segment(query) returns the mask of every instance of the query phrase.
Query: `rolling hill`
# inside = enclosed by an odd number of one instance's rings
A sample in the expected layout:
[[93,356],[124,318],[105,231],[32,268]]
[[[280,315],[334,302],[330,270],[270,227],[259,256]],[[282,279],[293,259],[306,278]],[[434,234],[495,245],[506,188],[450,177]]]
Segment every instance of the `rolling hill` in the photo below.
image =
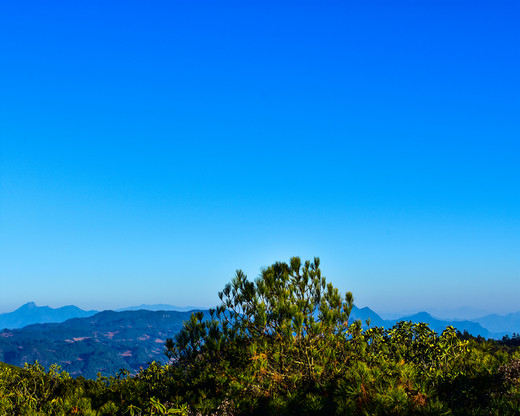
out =
[[166,339],[175,335],[190,316],[191,312],[165,311],[150,311],[141,310],[121,312],[105,311],[86,318],[76,318],[60,323],[30,325],[20,329],[5,329],[0,332],[0,361],[12,365],[23,366],[25,362],[32,363],[36,360],[46,367],[56,363],[73,376],[83,376],[89,378],[95,378],[98,371],[104,375],[115,375],[122,367],[134,373],[152,361],[166,362],[166,358],[163,353]]

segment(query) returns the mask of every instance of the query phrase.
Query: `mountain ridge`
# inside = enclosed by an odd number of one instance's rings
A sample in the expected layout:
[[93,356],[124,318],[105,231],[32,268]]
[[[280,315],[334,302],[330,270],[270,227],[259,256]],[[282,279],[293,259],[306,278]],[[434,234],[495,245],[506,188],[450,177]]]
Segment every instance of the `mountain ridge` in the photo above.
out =
[[88,317],[80,318],[73,318],[61,323],[32,324],[18,329],[5,329],[0,332],[0,361],[11,365],[22,366],[27,362],[32,363],[36,360],[46,368],[55,362],[73,376],[82,376],[94,379],[99,372],[107,376],[116,374],[120,369],[124,368],[134,373],[152,361],[163,362],[168,361],[163,353],[166,339],[174,337],[182,327],[184,322],[191,316],[191,312],[167,311],[147,311],[143,310],[118,312],[107,310]]
[[[360,319],[365,327],[367,319],[370,319],[370,326],[383,326],[387,328],[392,326],[399,321],[427,322],[431,328],[438,332],[447,326],[451,325],[462,332],[466,330],[474,336],[482,336],[486,338],[498,338],[515,333],[520,333],[520,311],[507,314],[508,315],[489,314],[476,319],[444,319],[433,316],[430,312],[423,311],[408,315],[401,316],[396,319],[385,319],[368,307],[353,307],[351,319]],[[58,308],[52,308],[48,306],[38,306],[33,302],[28,302],[12,312],[0,314],[0,329],[18,329],[32,324],[55,323],[62,323],[69,319],[89,317],[100,312],[93,310],[85,311],[73,305],[69,305]],[[151,311],[173,311],[186,312],[196,310],[207,310],[207,308],[199,308],[190,306],[182,307],[166,304],[142,304],[140,305],[117,309],[113,312],[120,312],[144,310]]]
[[142,310],[157,311],[161,310],[170,311],[184,311],[184,312],[196,310],[202,310],[208,308],[204,308],[192,306],[181,307],[173,305],[165,304],[142,304],[140,305],[116,309],[114,310],[118,312],[127,311]]
[[14,311],[6,313],[0,314],[0,329],[15,329],[24,327],[31,324],[52,323],[60,323],[72,318],[86,317],[91,316],[98,312],[93,310],[87,311],[81,309],[73,305],[68,305],[57,308],[52,308],[48,306],[38,306],[33,302],[27,302]]
[[444,320],[436,318],[427,312],[423,311],[409,316],[402,317],[394,322],[403,321],[421,322],[428,323],[431,329],[437,332],[441,332],[448,326],[452,326],[462,332],[466,331],[475,336],[481,336],[485,338],[492,338],[496,339],[501,338],[508,333],[506,332],[493,332],[476,322],[468,320]]

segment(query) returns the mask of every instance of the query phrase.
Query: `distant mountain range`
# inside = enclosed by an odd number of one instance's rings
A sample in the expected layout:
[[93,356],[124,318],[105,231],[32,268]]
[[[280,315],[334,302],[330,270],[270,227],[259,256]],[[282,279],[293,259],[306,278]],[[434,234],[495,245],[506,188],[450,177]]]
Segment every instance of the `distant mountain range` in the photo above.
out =
[[12,312],[0,314],[0,329],[8,328],[11,329],[21,328],[28,325],[40,323],[60,323],[73,318],[79,318],[91,316],[99,312],[93,310],[89,311],[85,311],[77,307],[72,305],[54,309],[47,306],[38,306],[33,302],[29,302]]
[[[64,322],[69,319],[93,316],[101,311],[94,310],[86,311],[71,305],[58,308],[53,308],[46,306],[38,306],[33,302],[29,302],[12,312],[0,314],[0,330],[5,328],[12,329],[22,328],[28,325],[34,324],[51,323],[59,323]],[[161,304],[147,305],[143,304],[138,306],[133,306],[116,310],[117,312],[143,310],[154,311],[164,310],[167,311],[188,311],[198,309],[197,307],[179,307],[171,305]]]
[[[501,338],[505,335],[511,335],[515,333],[520,333],[520,311],[503,316],[494,314],[484,316],[480,318],[460,320],[439,319],[426,312],[422,312],[393,319],[384,319],[368,307],[360,308],[354,307],[352,311],[352,319],[360,319],[364,325],[369,318],[372,326],[382,326],[386,328],[393,326],[397,321],[427,322],[436,332],[440,332],[450,324],[461,331],[467,330],[470,334],[487,338]],[[75,306],[67,306],[55,309],[47,306],[36,306],[34,302],[29,302],[12,312],[0,314],[0,329],[19,329],[31,324],[50,323],[61,323],[69,319],[89,317],[99,313],[95,310],[85,311]],[[180,307],[167,304],[144,304],[137,306],[133,306],[116,310],[118,312],[146,310],[151,311],[171,311],[186,312],[201,308],[191,307]]]
[[[474,321],[478,318],[488,315],[491,312],[488,312],[483,309],[466,306],[447,309],[435,308],[431,308],[424,309],[432,316],[437,319],[447,321],[465,321],[463,320]],[[422,311],[419,310],[415,310],[411,309],[407,311],[405,310],[399,313],[395,312],[387,313],[380,313],[380,316],[388,320],[395,320],[405,316],[410,316]]]
[[166,339],[174,337],[182,327],[184,321],[189,319],[191,312],[137,310],[120,312],[108,311],[101,312],[89,317],[70,319],[62,323],[33,324],[20,329],[5,329],[0,332],[0,362],[23,367],[25,362],[32,363],[36,360],[47,368],[55,362],[73,376],[83,376],[87,378],[95,378],[98,371],[106,376],[116,375],[119,370],[124,368],[134,373],[141,367],[147,367],[147,363],[154,361],[165,363],[167,357],[163,354]]
[[[428,312],[422,312],[392,320],[384,320],[376,313],[367,307],[361,309],[354,307],[351,314],[351,319],[360,319],[364,327],[366,327],[366,320],[370,318],[370,327],[382,326],[388,329],[400,321],[410,321],[416,323],[421,322],[428,323],[431,329],[440,333],[448,326],[452,326],[462,332],[466,331],[475,336],[481,336],[485,338],[490,338],[499,339],[506,335],[510,335],[514,332],[520,332],[520,313],[516,314],[516,320],[509,315],[505,317],[494,316],[498,317],[492,330],[477,322],[466,320],[455,321],[447,320],[442,320],[432,317]],[[481,319],[485,322],[485,318]],[[499,323],[503,324],[500,327]],[[504,318],[504,320],[499,319]]]
[[[441,320],[433,317],[428,312],[421,312],[413,315],[402,317],[398,321],[424,322],[429,324],[430,328],[439,333],[443,331],[448,325],[452,326],[462,332],[466,330],[466,331],[475,336],[481,336],[485,338],[496,338],[494,339],[502,338],[507,332],[495,332],[483,327],[480,323],[466,320],[454,321]],[[517,327],[520,326],[520,319],[517,324]]]
[[140,304],[142,305],[118,309],[116,310],[117,312],[124,311],[146,310],[153,311],[158,311],[162,310],[169,311],[187,311],[198,310],[203,309],[195,306],[180,307],[167,304],[155,304],[151,305],[145,304]]
[[495,314],[488,315],[474,320],[479,323],[479,324],[493,332],[500,333],[507,333],[509,334],[513,332],[520,333],[520,312],[513,313],[503,316]]
[[[515,333],[520,333],[520,312],[511,313],[505,316],[493,314],[484,316],[480,318],[461,320],[439,319],[426,312],[422,312],[393,319],[384,319],[371,309],[367,307],[361,308],[353,307],[352,314],[352,319],[360,319],[365,326],[366,319],[370,319],[370,326],[381,326],[389,328],[399,321],[427,322],[433,330],[440,332],[449,325],[453,326],[461,331],[465,330],[475,336],[481,336],[485,338],[501,338],[505,335],[511,335]],[[0,314],[0,329],[19,329],[31,324],[60,323],[75,318],[87,318],[100,312],[94,310],[85,311],[75,306],[66,306],[54,309],[47,306],[36,306],[34,302],[29,302],[12,312]],[[132,306],[116,310],[116,312],[137,311],[141,310],[154,311],[169,311],[186,312],[200,308],[189,306],[182,307],[165,304],[148,305],[144,304],[137,306]]]
[[[46,367],[53,363],[58,363],[65,370],[75,377],[80,375],[90,378],[95,378],[98,371],[104,375],[115,375],[122,367],[134,373],[152,361],[165,362],[167,358],[163,355],[165,339],[173,337],[182,327],[184,321],[189,319],[191,312],[171,305],[141,305],[118,311],[84,311],[74,306],[53,309],[45,306],[40,307],[31,302],[10,313],[0,314],[0,328],[5,327],[0,333],[0,362],[21,366],[26,362],[32,363],[37,360]],[[520,312],[504,316],[488,315],[476,321],[450,321],[434,318],[427,311],[393,320],[385,320],[368,307],[360,308],[354,307],[351,314],[351,322],[359,318],[366,329],[368,318],[371,326],[391,327],[398,321],[427,322],[434,331],[441,333],[449,324],[461,331],[466,330],[473,335],[488,338],[501,338],[505,334],[520,333]],[[34,323],[52,321],[55,323]]]

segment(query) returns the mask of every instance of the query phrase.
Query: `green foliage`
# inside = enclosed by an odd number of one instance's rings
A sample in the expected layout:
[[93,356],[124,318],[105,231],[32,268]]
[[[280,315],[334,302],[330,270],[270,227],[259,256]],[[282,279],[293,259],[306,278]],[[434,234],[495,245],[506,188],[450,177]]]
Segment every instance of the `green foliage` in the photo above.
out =
[[115,376],[92,379],[74,378],[54,365],[46,371],[40,364],[27,365],[24,369],[0,364],[0,415],[223,415],[518,415],[520,407],[520,350],[513,344],[517,338],[494,342],[458,333],[450,326],[439,335],[422,323],[400,322],[388,330],[377,326],[363,331],[360,321],[351,322],[349,318],[353,303],[352,293],[341,295],[321,274],[319,260],[302,263],[299,258],[292,258],[289,263],[276,263],[262,271],[261,276],[252,283],[240,270],[219,295],[222,303],[206,317],[202,312],[194,313],[174,338],[167,341],[165,351],[171,363],[165,366],[153,361],[133,375],[123,369]]
[[87,380],[81,377],[76,379],[71,378],[68,373],[62,371],[56,366],[52,366],[47,372],[40,364],[36,363],[21,369],[14,369],[9,366],[0,366],[0,415],[83,415],[87,416],[108,415],[188,415],[188,410],[186,405],[162,401],[153,395],[154,391],[162,390],[166,376],[167,368],[159,366],[155,363],[151,363],[149,367],[134,377],[130,377],[127,372],[122,372],[116,377],[99,377],[95,380]]
[[322,275],[317,257],[312,264],[308,261],[302,266],[300,258],[291,258],[290,264],[276,263],[265,269],[255,282],[249,281],[242,271],[237,271],[235,278],[219,294],[222,304],[211,312],[211,320],[203,320],[202,313],[194,314],[174,340],[167,341],[167,354],[182,371],[186,380],[193,383],[193,387],[215,391],[235,391],[238,406],[243,396],[250,404],[252,400],[260,403],[289,389],[302,392],[301,400],[314,390],[321,391],[327,380],[337,377],[340,363],[346,361],[350,347],[346,341],[349,336],[349,317],[353,304],[352,293],[347,293],[343,299],[339,293]]
[[203,313],[195,314],[176,337],[167,341],[167,352],[177,373],[185,382],[181,390],[191,405],[206,412],[215,411],[222,400],[231,399],[237,413],[250,414],[464,414],[470,409],[475,414],[482,409],[493,409],[508,390],[509,402],[515,397],[512,386],[507,387],[496,379],[499,363],[508,357],[481,351],[468,341],[459,338],[454,328],[448,327],[440,336],[423,323],[400,322],[388,330],[376,327],[363,331],[360,322],[348,322],[353,303],[352,293],[347,293],[343,299],[338,290],[324,280],[319,267],[319,259],[302,264],[299,258],[292,258],[289,263],[276,263],[265,269],[257,280],[252,283],[240,270],[219,295],[222,303],[211,314],[211,319],[204,319]]

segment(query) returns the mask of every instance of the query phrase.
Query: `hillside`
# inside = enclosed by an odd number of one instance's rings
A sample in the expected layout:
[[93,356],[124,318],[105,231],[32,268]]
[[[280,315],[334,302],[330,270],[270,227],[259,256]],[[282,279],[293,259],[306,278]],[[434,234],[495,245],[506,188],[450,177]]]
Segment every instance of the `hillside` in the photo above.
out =
[[115,375],[122,367],[134,373],[152,361],[164,362],[166,358],[163,354],[166,339],[175,335],[182,327],[183,322],[189,318],[191,312],[163,311],[147,311],[142,310],[121,312],[104,311],[87,318],[75,318],[59,324],[36,324],[13,330],[4,329],[0,334],[0,361],[13,365],[23,366],[25,362],[32,363],[36,360],[46,367],[56,363],[73,376],[81,375],[88,378],[95,378],[98,372],[107,375]]

